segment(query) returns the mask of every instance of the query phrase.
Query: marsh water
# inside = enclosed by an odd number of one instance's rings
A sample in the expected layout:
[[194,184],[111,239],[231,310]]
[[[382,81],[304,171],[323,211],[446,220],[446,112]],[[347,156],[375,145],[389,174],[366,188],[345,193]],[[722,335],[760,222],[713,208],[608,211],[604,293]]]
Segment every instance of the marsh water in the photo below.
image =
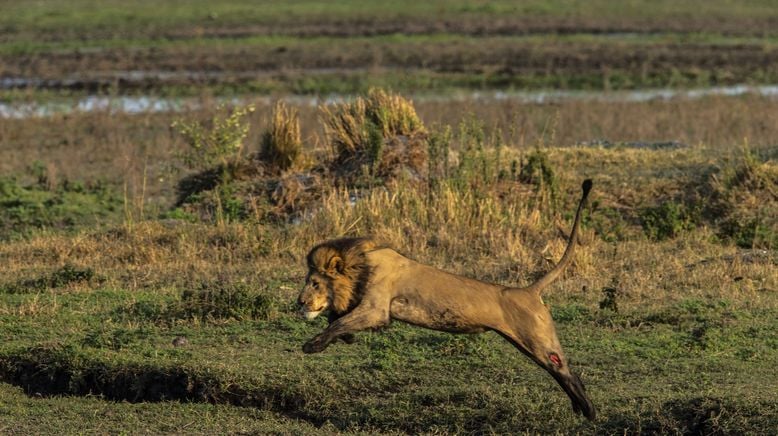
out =
[[[643,102],[652,100],[689,99],[697,99],[710,96],[727,96],[756,95],[772,98],[778,98],[778,85],[751,86],[746,84],[733,86],[703,88],[695,89],[652,89],[609,91],[576,91],[554,90],[514,91],[487,91],[463,92],[440,95],[420,94],[412,98],[417,101],[492,101],[511,100],[519,102],[537,104],[568,101]],[[183,111],[197,109],[203,105],[202,100],[197,98],[175,98],[148,96],[109,96],[90,95],[81,97],[40,102],[15,101],[7,102],[0,102],[0,118],[8,118],[19,119],[33,117],[44,117],[73,112],[108,111],[122,113],[137,113]],[[313,106],[347,100],[351,96],[334,94],[325,96],[289,96],[283,98],[292,104]],[[238,103],[252,101],[271,101],[272,97],[258,97],[246,96],[220,99],[225,103]]]

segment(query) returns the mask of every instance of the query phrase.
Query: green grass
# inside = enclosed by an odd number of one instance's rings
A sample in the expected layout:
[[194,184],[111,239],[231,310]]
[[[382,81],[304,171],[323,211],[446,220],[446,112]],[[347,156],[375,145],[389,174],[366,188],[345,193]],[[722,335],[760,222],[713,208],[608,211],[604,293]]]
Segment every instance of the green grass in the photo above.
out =
[[[89,93],[132,92],[171,95],[295,93],[299,94],[360,93],[377,86],[416,93],[498,89],[634,89],[648,87],[702,87],[735,84],[766,84],[778,81],[775,64],[776,34],[771,26],[777,14],[767,1],[659,2],[640,1],[623,4],[601,0],[584,4],[572,0],[476,3],[467,1],[424,3],[403,1],[388,4],[347,1],[334,4],[313,1],[277,2],[230,1],[213,4],[197,0],[152,3],[146,0],[130,4],[74,0],[66,2],[7,3],[0,21],[0,53],[4,76],[51,79],[66,77],[75,81],[47,86],[82,89]],[[200,79],[189,76],[133,78],[127,72],[222,72],[223,76]],[[6,90],[0,98],[14,98]]]
[[763,18],[775,15],[773,4],[767,0],[755,0],[733,4],[727,1],[706,1],[698,0],[680,3],[668,0],[631,2],[626,4],[604,0],[582,3],[571,0],[557,0],[551,1],[529,0],[518,2],[504,0],[482,4],[462,0],[443,2],[416,2],[404,0],[389,4],[378,2],[344,1],[333,4],[316,1],[276,2],[260,2],[245,0],[235,0],[216,4],[202,0],[190,0],[175,3],[140,1],[129,4],[117,1],[73,0],[62,2],[48,0],[29,4],[7,1],[3,3],[4,14],[0,24],[7,29],[34,29],[47,30],[66,29],[79,32],[111,29],[117,32],[127,28],[145,28],[174,27],[182,25],[205,25],[270,24],[293,21],[312,22],[323,17],[328,19],[375,18],[414,18],[429,19],[456,16],[482,16],[493,17],[509,15],[562,18],[579,17],[584,19],[603,18],[633,19],[646,17],[659,21],[663,19],[696,15],[706,17]]
[[45,169],[37,169],[39,182],[35,184],[25,185],[12,178],[0,178],[0,240],[27,235],[33,230],[46,228],[65,229],[73,229],[104,224],[115,224],[121,221],[123,211],[121,198],[107,185],[99,183],[87,186],[80,182],[72,183],[64,182],[57,186],[49,187],[45,177]]
[[53,396],[31,397],[20,388],[6,384],[0,384],[0,396],[4,399],[0,407],[0,432],[26,434],[81,434],[110,433],[183,434],[248,433],[261,433],[308,434],[319,430],[313,425],[260,409],[202,403],[183,403],[175,401],[156,403],[137,403],[106,401],[96,397]]
[[663,32],[631,38],[615,38],[611,35],[584,33],[571,34],[490,36],[474,37],[453,33],[415,34],[401,34],[343,37],[321,35],[303,38],[286,35],[250,35],[227,38],[210,36],[179,39],[139,37],[135,38],[124,38],[120,37],[87,41],[77,39],[56,41],[37,40],[23,41],[0,41],[0,55],[21,55],[91,51],[99,50],[136,49],[177,50],[188,49],[223,50],[233,48],[274,48],[283,46],[287,49],[303,50],[316,50],[337,44],[346,47],[358,47],[366,44],[396,46],[398,50],[407,47],[447,44],[477,43],[482,45],[503,44],[580,43],[578,44],[632,46],[636,49],[658,44],[703,44],[756,46],[770,49],[778,45],[778,35],[757,36],[732,36],[713,33],[692,33]]
[[[2,407],[31,429],[56,428],[65,422],[61,417],[35,422],[26,408],[45,411],[69,405],[67,416],[78,420],[84,428],[96,424],[92,414],[115,413],[110,421],[114,431],[131,431],[136,425],[169,432],[201,412],[211,418],[196,426],[223,425],[234,428],[299,430],[322,426],[340,431],[431,432],[620,432],[625,429],[647,432],[765,432],[777,423],[778,411],[773,401],[778,382],[766,362],[778,360],[778,312],[772,299],[767,310],[728,301],[683,300],[676,305],[647,311],[639,309],[617,314],[583,306],[584,316],[566,317],[569,305],[553,305],[561,339],[599,409],[599,420],[591,425],[572,415],[566,397],[551,379],[496,335],[457,336],[396,324],[380,332],[361,334],[356,345],[336,345],[319,355],[303,355],[299,345],[323,327],[323,322],[304,323],[289,309],[282,310],[273,320],[239,319],[230,316],[199,320],[195,318],[152,322],[127,308],[142,302],[170,305],[178,298],[169,291],[133,292],[96,287],[88,292],[2,296],[1,313],[10,313],[34,302],[42,311],[37,315],[1,317],[0,375],[6,382],[24,389],[32,398],[4,385],[12,400]],[[186,336],[188,344],[175,349],[170,342],[176,336]],[[224,403],[219,407],[199,403]]]

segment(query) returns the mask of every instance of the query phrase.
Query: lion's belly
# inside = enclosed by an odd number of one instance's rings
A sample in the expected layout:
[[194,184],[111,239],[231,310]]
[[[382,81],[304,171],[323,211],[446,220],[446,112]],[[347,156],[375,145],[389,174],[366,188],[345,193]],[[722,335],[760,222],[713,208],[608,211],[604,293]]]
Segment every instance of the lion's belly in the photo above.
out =
[[421,301],[416,298],[402,296],[391,301],[390,311],[391,317],[411,324],[437,330],[455,333],[479,333],[487,330],[481,323],[466,314],[460,307],[448,307],[437,302]]

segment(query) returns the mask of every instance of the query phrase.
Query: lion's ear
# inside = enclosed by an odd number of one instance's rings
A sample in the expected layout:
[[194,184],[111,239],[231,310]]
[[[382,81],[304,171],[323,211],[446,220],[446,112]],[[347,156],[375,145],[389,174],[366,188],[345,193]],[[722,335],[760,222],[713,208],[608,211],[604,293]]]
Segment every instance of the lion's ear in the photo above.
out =
[[327,273],[331,275],[337,274],[343,272],[343,260],[340,256],[334,255],[329,261],[327,268]]

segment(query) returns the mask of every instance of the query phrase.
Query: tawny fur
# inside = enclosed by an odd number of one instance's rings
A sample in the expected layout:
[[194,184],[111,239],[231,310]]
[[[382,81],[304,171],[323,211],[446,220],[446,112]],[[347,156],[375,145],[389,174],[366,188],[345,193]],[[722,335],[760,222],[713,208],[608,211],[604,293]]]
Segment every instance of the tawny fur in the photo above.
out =
[[591,187],[591,180],[583,183],[583,195],[579,203],[567,248],[559,263],[535,283],[524,288],[511,288],[459,276],[413,261],[388,248],[382,248],[368,238],[347,238],[324,242],[314,247],[308,254],[308,277],[298,300],[306,317],[311,319],[328,308],[330,312],[330,326],[303,346],[305,353],[320,352],[338,338],[351,343],[355,332],[386,325],[393,319],[428,328],[455,333],[476,333],[491,331],[498,333],[554,377],[571,399],[574,411],[582,413],[589,419],[594,419],[595,411],[579,378],[571,372],[559,342],[550,312],[540,297],[543,290],[558,277],[572,260],[582,210]]

